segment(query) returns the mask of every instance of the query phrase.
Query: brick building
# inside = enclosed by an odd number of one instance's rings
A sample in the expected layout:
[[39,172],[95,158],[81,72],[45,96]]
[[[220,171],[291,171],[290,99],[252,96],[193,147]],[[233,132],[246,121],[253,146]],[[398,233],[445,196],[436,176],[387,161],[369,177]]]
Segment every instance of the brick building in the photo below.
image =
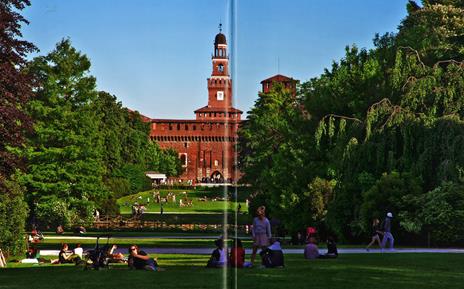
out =
[[296,86],[298,82],[298,80],[279,74],[273,76],[262,81],[261,80],[262,88],[262,93],[267,94],[265,93],[269,93],[272,88],[274,83],[280,83],[285,88],[291,91],[293,95],[296,95]]
[[[178,152],[185,171],[178,179],[194,183],[203,182],[235,182],[240,179],[241,173],[235,165],[237,158],[236,146],[238,139],[237,132],[241,122],[242,111],[233,107],[233,101],[232,80],[229,74],[229,59],[227,51],[227,43],[225,35],[220,32],[215,37],[212,59],[212,70],[211,77],[207,79],[208,97],[207,105],[194,111],[196,118],[191,120],[167,119],[152,119],[145,117],[145,121],[151,122],[151,139],[159,144],[161,148],[172,148]],[[262,81],[262,93],[268,93],[274,83],[279,82],[296,94],[296,85],[297,81],[291,78],[279,74]]]
[[195,110],[196,119],[192,120],[162,119],[152,119],[151,139],[157,142],[161,148],[173,148],[178,152],[185,170],[180,179],[184,181],[201,182],[236,182],[240,177],[240,173],[235,165],[236,153],[237,133],[241,120],[242,111],[233,107],[232,79],[229,74],[229,59],[227,49],[227,43],[225,35],[220,32],[215,37],[212,59],[212,72],[211,77],[207,79],[208,95],[208,105]]

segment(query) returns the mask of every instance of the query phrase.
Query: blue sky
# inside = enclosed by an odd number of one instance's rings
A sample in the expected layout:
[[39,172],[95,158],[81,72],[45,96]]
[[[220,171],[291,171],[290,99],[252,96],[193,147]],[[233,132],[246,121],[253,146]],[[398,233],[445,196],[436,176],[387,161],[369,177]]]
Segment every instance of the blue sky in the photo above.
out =
[[[228,33],[230,0],[32,0],[32,6],[22,12],[31,23],[23,29],[24,37],[37,45],[43,54],[48,53],[58,41],[68,36],[76,48],[88,55],[92,62],[91,72],[97,79],[98,89],[107,91],[117,96],[123,105],[153,118],[174,118],[187,119],[194,118],[193,111],[207,104],[207,92],[206,79],[211,73],[211,56],[214,38],[221,20],[224,24],[224,33]],[[235,88],[234,95],[236,107],[246,112],[251,108],[260,89],[259,81],[278,73],[278,60],[280,73],[304,81],[317,76],[335,60],[340,59],[344,54],[345,45],[355,44],[359,47],[371,48],[375,33],[395,32],[399,23],[406,15],[406,0],[236,0],[237,27]]]

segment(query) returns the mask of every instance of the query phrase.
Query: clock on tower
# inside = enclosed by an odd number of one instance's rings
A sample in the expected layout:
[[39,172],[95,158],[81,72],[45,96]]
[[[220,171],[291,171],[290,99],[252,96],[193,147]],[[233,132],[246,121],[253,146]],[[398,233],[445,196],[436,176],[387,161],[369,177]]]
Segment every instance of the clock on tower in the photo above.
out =
[[224,100],[224,92],[222,91],[218,91],[217,94],[217,100],[221,101]]

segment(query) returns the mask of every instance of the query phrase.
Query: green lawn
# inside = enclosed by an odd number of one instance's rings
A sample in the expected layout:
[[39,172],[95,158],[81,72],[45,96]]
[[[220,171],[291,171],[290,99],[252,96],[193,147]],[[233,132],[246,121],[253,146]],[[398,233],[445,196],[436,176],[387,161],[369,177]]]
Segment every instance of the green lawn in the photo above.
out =
[[[300,256],[290,255],[286,256],[286,267],[282,269],[237,269],[237,288],[261,288],[265,289],[298,288],[312,288],[335,289],[339,288],[360,289],[392,289],[463,288],[464,272],[464,254],[356,254],[340,256],[337,260],[323,260],[307,261]],[[209,269],[203,268],[208,256],[192,255],[159,255],[159,264],[168,270],[161,272],[130,271],[124,266],[116,266],[108,270],[98,271],[84,271],[78,267],[54,265],[36,266],[15,265],[15,267],[0,271],[0,288],[97,288],[101,289],[110,288],[222,288],[224,275],[227,288],[235,288],[235,270],[228,270],[226,276],[221,269]]]
[[[165,198],[170,191],[176,195],[176,203],[170,202],[164,204],[163,207],[164,212],[189,213],[220,213],[226,211],[231,212],[235,211],[240,202],[242,212],[247,212],[246,204],[243,196],[243,193],[239,194],[238,203],[229,201],[213,201],[212,198],[221,198],[225,196],[224,191],[220,189],[214,190],[171,190],[158,190],[162,198]],[[140,204],[145,204],[148,212],[160,213],[160,204],[156,203],[153,197],[153,192],[156,190],[151,190],[119,198],[118,202],[122,214],[130,214],[132,205],[136,202]],[[179,207],[179,200],[185,197],[192,201],[192,206]],[[228,193],[229,197],[233,195],[234,190],[229,190]],[[205,196],[208,200],[206,201],[201,201]],[[187,194],[183,194],[183,192],[187,192]]]
[[[111,238],[109,242],[111,244],[117,244],[120,248],[128,247],[131,245],[136,244],[142,247],[159,248],[207,248],[209,247],[214,248],[214,239],[190,239],[168,238],[121,238]],[[54,239],[47,239],[47,238],[37,245],[38,248],[43,249],[59,249],[63,243],[67,243],[72,249],[78,243],[87,248],[94,247],[96,240],[90,239],[78,239],[80,240],[66,238]],[[251,240],[243,240],[244,246],[251,247]],[[106,238],[102,240],[106,245]]]
[[[151,221],[165,222],[169,224],[223,224],[224,220],[224,212],[202,212],[198,211],[194,212],[189,212],[185,211],[183,212],[174,213],[170,212],[161,215],[157,212],[150,212],[143,214],[141,218],[142,220]],[[237,220],[238,224],[250,224],[252,220],[250,218],[248,214],[239,214]],[[235,214],[229,213],[227,220],[228,223],[235,223]],[[123,214],[123,217],[130,218],[130,214]]]

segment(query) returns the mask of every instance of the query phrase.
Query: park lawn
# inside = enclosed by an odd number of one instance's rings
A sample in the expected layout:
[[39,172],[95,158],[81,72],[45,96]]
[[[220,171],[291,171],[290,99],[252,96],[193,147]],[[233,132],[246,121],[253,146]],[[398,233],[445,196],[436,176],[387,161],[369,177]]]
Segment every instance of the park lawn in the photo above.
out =
[[163,232],[155,231],[157,232],[149,231],[139,231],[130,230],[112,231],[102,230],[100,231],[88,231],[83,235],[77,234],[70,232],[66,232],[62,234],[58,234],[54,232],[48,231],[41,232],[47,237],[51,236],[63,238],[72,238],[80,236],[85,237],[95,237],[103,235],[109,235],[116,238],[119,237],[123,238],[128,237],[153,238],[170,236],[177,237],[189,237],[193,236],[212,237],[217,237],[218,235],[217,233],[199,232],[169,232],[170,231]]
[[[141,220],[148,221],[165,222],[168,224],[200,224],[204,225],[223,224],[225,220],[225,214],[221,212],[203,211],[189,212],[183,211],[185,212],[176,212],[178,213],[171,212],[165,213],[161,216],[159,212],[150,212],[146,213],[141,216]],[[237,223],[240,225],[251,224],[251,219],[248,214],[237,214]],[[227,213],[227,223],[231,224],[235,223],[235,213]],[[131,214],[123,214],[124,217],[129,218],[131,217]]]
[[[128,247],[131,245],[136,244],[141,247],[152,248],[214,248],[214,239],[203,239],[199,238],[191,239],[169,238],[119,238],[110,238],[109,244],[115,244],[122,248]],[[64,238],[54,239],[49,239],[45,238],[42,242],[36,245],[40,249],[59,249],[63,243],[69,244],[70,248],[74,248],[76,244],[81,244],[86,250],[95,246],[96,240],[91,238],[81,239]],[[242,240],[244,246],[251,247],[251,240]],[[99,244],[106,244],[106,239],[102,239]]]
[[159,265],[167,269],[163,272],[132,271],[123,265],[115,266],[109,270],[93,271],[85,271],[72,265],[51,265],[35,266],[19,264],[1,271],[0,276],[0,288],[72,288],[119,288],[222,288],[225,282],[227,288],[239,288],[256,289],[307,288],[335,289],[339,288],[362,289],[372,288],[381,289],[413,289],[444,288],[448,289],[463,288],[464,272],[464,254],[343,254],[337,260],[316,260],[308,261],[297,255],[285,255],[286,267],[282,269],[261,269],[257,268],[233,270],[229,269],[225,273],[220,269],[204,269],[208,256],[202,255],[158,255]]
[[[153,197],[153,191],[159,191],[162,198],[164,198],[170,192],[174,193],[176,197],[176,203],[170,202],[162,204],[164,212],[187,213],[218,213],[226,211],[230,212],[234,212],[240,203],[242,212],[246,212],[247,210],[246,204],[242,197],[238,198],[239,202],[227,201],[212,201],[212,198],[223,197],[227,194],[232,197],[234,190],[228,190],[226,194],[223,190],[207,190],[203,191],[199,190],[183,190],[165,189],[163,190],[152,190],[138,193],[120,198],[117,202],[120,207],[121,214],[131,214],[132,206],[136,201],[139,204],[144,204],[146,208],[146,212],[160,212],[160,204],[156,203]],[[186,195],[188,199],[192,201],[192,206],[179,207],[179,201]],[[204,197],[208,197],[209,201],[201,201],[199,200]],[[183,192],[188,192],[184,196]]]

